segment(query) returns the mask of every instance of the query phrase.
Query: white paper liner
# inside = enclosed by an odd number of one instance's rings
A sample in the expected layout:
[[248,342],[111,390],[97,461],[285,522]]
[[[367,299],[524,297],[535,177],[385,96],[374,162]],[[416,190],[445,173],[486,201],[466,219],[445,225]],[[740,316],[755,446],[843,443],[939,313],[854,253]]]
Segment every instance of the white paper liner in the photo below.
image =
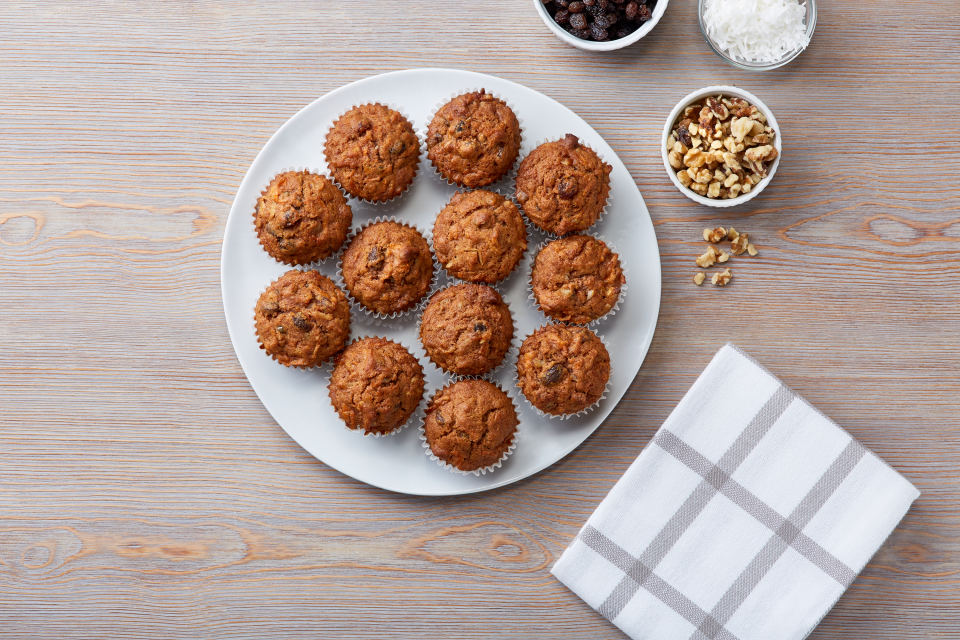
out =
[[[350,231],[338,255],[337,271],[334,280],[342,289],[351,303],[362,310],[367,321],[377,326],[386,326],[392,328],[400,328],[396,320],[410,317],[419,307],[423,300],[428,299],[437,288],[439,268],[432,245],[432,235],[418,226],[392,216],[379,216]],[[371,310],[355,299],[345,284],[342,271],[342,259],[343,255],[354,239],[361,232],[368,227],[383,222],[393,222],[415,230],[426,240],[431,257],[433,267],[431,281],[424,296],[406,310],[389,314],[385,314]]]
[[[258,346],[263,353],[282,366],[292,369],[306,370],[319,369],[332,361],[336,354],[329,357],[314,365],[309,366],[295,365],[285,365],[278,360],[275,355],[267,353],[263,346],[257,329],[255,320],[256,314],[256,307],[261,297],[269,287],[273,285],[279,278],[279,277],[263,287],[260,291],[257,297],[257,301],[254,305],[254,313],[253,332],[257,342]],[[349,312],[350,316],[346,342],[344,348],[350,344],[350,334],[356,322],[356,315],[348,293],[341,285],[337,284],[336,279],[321,273],[320,275],[332,281],[347,297],[347,301],[349,305]],[[304,272],[314,270],[308,265],[299,265],[292,268],[280,276],[281,277],[290,271],[295,270]]]
[[[375,432],[368,433],[360,429],[353,429],[346,425],[341,418],[334,407],[334,412],[343,425],[343,428],[352,433],[356,433],[366,437],[371,437],[375,438],[386,437],[395,435],[415,421],[420,419],[421,425],[425,416],[426,398],[428,389],[425,372],[420,373],[424,380],[424,390],[417,407],[406,422],[393,430],[385,433]],[[414,353],[408,348],[401,343],[391,339],[379,336],[364,335],[350,342],[347,346],[351,345],[362,340],[373,338],[379,338],[387,341],[402,347],[413,357],[419,361]],[[333,406],[332,400],[330,396],[331,380],[335,368],[331,366],[325,377],[326,389],[326,396],[332,408]]]
[[[260,197],[264,195],[272,182],[280,175],[287,172],[301,172],[306,171],[324,178],[328,180],[344,197],[347,201],[347,205],[351,210],[351,222],[350,227],[352,227],[353,209],[350,205],[349,201],[350,197],[332,177],[328,172],[324,172],[312,167],[285,167],[278,170],[263,186],[258,197],[254,202],[253,207],[254,232],[258,238],[258,242],[266,253],[266,250],[261,241],[256,229],[257,202]],[[268,252],[267,253],[279,263],[292,267],[307,267],[323,265],[326,261],[337,257],[344,244],[342,242],[340,246],[325,258],[307,263],[293,263],[284,261],[277,258]],[[349,237],[349,227],[347,237]]]
[[421,362],[427,362],[442,375],[453,381],[465,379],[488,379],[488,381],[495,382],[491,378],[511,362],[515,361],[520,345],[517,329],[517,321],[513,310],[507,301],[503,300],[509,311],[514,331],[508,348],[500,364],[484,374],[478,375],[468,375],[458,374],[444,369],[434,362],[427,352],[420,338],[420,331],[424,312],[433,296],[448,288],[462,284],[475,284],[492,288],[503,298],[503,292],[494,285],[456,281],[451,282],[437,289],[419,305],[416,324],[416,333],[418,340],[418,345],[416,349],[416,354]]
[[[475,191],[487,191],[501,196],[513,203],[520,215],[524,227],[526,246],[513,269],[503,278],[494,283],[478,282],[463,279],[451,274],[439,260],[434,244],[433,227],[431,231],[429,241],[437,266],[441,269],[448,280],[453,283],[484,284],[496,288],[509,282],[514,275],[519,272],[524,260],[530,249],[531,239],[531,224],[523,213],[522,209],[514,198],[499,188],[483,187],[477,189],[461,188],[456,193],[467,193]],[[434,217],[434,229],[436,225],[436,221],[443,209]],[[443,208],[449,205],[452,195]]]
[[[518,421],[511,443],[498,461],[486,467],[471,471],[464,471],[442,460],[434,454],[427,440],[425,432],[425,421],[426,415],[425,410],[420,419],[419,436],[426,455],[447,470],[462,475],[472,475],[479,476],[483,474],[491,473],[502,466],[503,462],[513,453],[521,436],[520,428],[523,424],[519,422],[520,414],[516,402],[516,396],[509,391],[504,389],[495,381],[485,380],[492,383],[509,397],[516,413]],[[431,396],[431,400],[447,388],[464,379],[480,379],[475,377],[466,377],[460,380],[454,380],[439,389]]]
[[[609,188],[607,197],[605,202],[595,221],[586,229],[579,231],[570,232],[563,235],[570,235],[578,233],[586,233],[589,229],[594,227],[599,224],[607,213],[613,191],[612,170],[608,175],[609,180],[608,184]],[[563,236],[557,234],[544,229],[532,221],[520,205],[519,201],[515,200],[529,225],[547,237],[555,239]],[[518,170],[520,165],[535,149],[548,142],[558,142],[564,138],[556,139],[547,138],[538,140],[531,152],[525,155],[517,166]],[[595,153],[598,157],[605,165],[611,166],[602,154],[589,145],[580,140],[578,145],[586,147]],[[516,196],[516,182],[514,182],[514,200]]]
[[[429,126],[440,109],[454,99],[465,94],[478,92],[484,87],[474,86],[450,93],[448,98],[436,104],[427,117],[420,132],[423,143],[423,155],[426,159],[427,173],[436,181],[462,189],[473,189],[464,185],[458,184],[440,174],[439,170],[429,158],[428,140],[427,139]],[[514,104],[499,93],[489,92],[484,89],[485,93],[505,103],[515,115],[520,126],[520,145],[516,159],[509,169],[499,179],[488,185],[475,188],[491,190],[498,188],[508,192],[516,177],[516,171],[523,154],[523,119]]]
[[533,306],[550,322],[589,327],[595,327],[603,321],[615,315],[625,297],[627,289],[627,275],[628,269],[624,266],[616,247],[601,236],[594,233],[583,233],[579,234],[569,234],[563,238],[569,238],[576,235],[586,235],[604,243],[609,250],[616,255],[624,278],[624,283],[621,287],[617,300],[612,308],[604,315],[587,323],[578,323],[560,320],[547,315],[540,306],[533,291],[533,268],[535,264],[536,258],[545,247],[557,239],[547,239],[537,246],[532,260],[530,273],[527,284],[528,298]]
[[[398,112],[411,125],[418,142],[418,158],[414,174],[409,184],[398,194],[388,199],[375,201],[352,195],[338,182],[328,167],[328,174],[330,178],[344,194],[358,202],[374,206],[386,213],[395,208],[396,201],[407,192],[416,179],[420,172],[424,156],[424,140],[408,113],[399,105],[395,103],[387,103],[379,101],[371,101],[356,104],[339,112],[331,121],[324,134],[324,160],[326,164],[326,140],[334,126],[346,113],[361,106],[378,104]],[[388,209],[384,207],[388,204],[395,204]]]
[[[608,396],[613,376],[613,370],[612,357],[611,360],[610,372],[603,391],[597,401],[585,408],[575,413],[555,415],[543,411],[537,407],[524,395],[519,383],[519,377],[518,366],[515,366],[513,372],[513,379],[514,385],[519,391],[527,403],[539,416],[551,419],[556,419],[563,420],[585,415],[595,410],[604,399]],[[605,338],[588,328],[598,337],[610,356],[610,347],[606,342]],[[543,324],[526,337],[524,341],[532,335],[541,329],[552,324],[563,324],[561,323],[548,323]],[[573,325],[571,326],[587,328],[582,325]]]

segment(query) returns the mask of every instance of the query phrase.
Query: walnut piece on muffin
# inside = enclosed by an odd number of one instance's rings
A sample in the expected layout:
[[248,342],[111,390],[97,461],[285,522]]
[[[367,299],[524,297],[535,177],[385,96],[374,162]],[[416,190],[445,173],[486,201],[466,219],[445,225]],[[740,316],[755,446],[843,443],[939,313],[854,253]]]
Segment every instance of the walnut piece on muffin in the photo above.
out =
[[604,163],[592,149],[580,143],[578,137],[567,133],[563,139],[542,144],[532,151],[520,164],[516,181],[516,197],[527,217],[542,230],[560,236],[573,232],[584,231],[596,222],[603,210],[609,195],[611,166]]
[[526,398],[536,407],[545,413],[558,416],[578,413],[599,401],[602,396],[611,372],[609,353],[597,335],[586,327],[554,324],[542,327],[526,338],[521,347],[517,363],[518,385]]
[[482,90],[457,96],[438,110],[428,128],[427,137],[428,158],[443,177],[461,186],[480,187],[494,183],[506,174],[517,160],[521,142],[521,129],[516,116],[507,104]]
[[571,235],[548,243],[536,256],[532,270],[531,284],[534,297],[544,314],[558,321],[585,324],[603,317],[617,304],[625,279],[618,256],[601,240],[587,235]]
[[269,254],[279,261],[291,265],[307,264],[324,259],[338,251],[346,238],[352,223],[352,210],[340,190],[328,178],[304,170],[283,172],[274,177],[257,201],[254,216],[255,227],[260,243]]
[[459,284],[440,290],[432,296],[422,315],[420,329],[420,339],[430,360],[446,372],[462,375],[483,375],[500,365],[509,350],[514,335],[514,327],[509,308],[497,291],[487,285]]
[[432,254],[426,240],[415,228],[392,221],[384,221],[367,226],[351,240],[342,256],[341,270],[345,286],[356,301],[372,311],[387,315],[404,312],[418,303],[428,292],[433,280],[434,270]]
[[416,174],[420,153],[419,141],[411,124],[400,113],[381,104],[365,104],[352,109],[336,121],[327,135],[324,148],[327,164],[333,178],[351,195],[374,202],[386,201],[402,193],[412,182]]
[[356,340],[336,357],[334,369],[331,375],[328,391],[333,407],[349,429],[363,431],[367,434],[389,434],[406,424],[422,400],[425,384],[422,367],[406,348],[387,339],[375,337]]
[[268,286],[256,303],[254,320],[260,348],[283,365],[304,368],[318,365],[343,349],[350,332],[350,304],[342,290],[330,279],[315,271],[290,270]]
[[507,277],[518,265],[527,248],[526,226],[518,209],[512,201],[499,194],[483,190],[456,193],[439,214],[433,227],[433,241],[438,260],[450,275],[471,282],[494,283]]
[[516,410],[510,397],[496,385],[485,380],[465,379],[454,383],[437,392],[428,405],[424,426],[426,441],[435,456],[462,471],[474,471],[488,467],[500,461],[513,442],[519,421]]

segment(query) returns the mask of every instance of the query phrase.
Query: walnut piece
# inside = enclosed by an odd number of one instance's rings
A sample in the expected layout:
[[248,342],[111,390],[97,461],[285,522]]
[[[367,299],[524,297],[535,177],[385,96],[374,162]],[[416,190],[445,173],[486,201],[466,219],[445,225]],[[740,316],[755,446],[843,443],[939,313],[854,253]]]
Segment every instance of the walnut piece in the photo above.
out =
[[739,233],[732,227],[731,226],[726,236],[728,240],[734,240],[738,237]]
[[[747,253],[751,256],[755,256],[759,253],[755,246],[752,244],[748,244],[747,249]],[[718,261],[723,262],[723,259]]]
[[717,262],[722,263],[723,263],[729,260],[730,256],[731,255],[725,252],[725,251],[721,249],[717,258]]
[[724,286],[729,283],[732,277],[732,273],[728,267],[724,272],[720,273],[714,273],[711,281],[713,285],[720,286]]
[[718,256],[716,249],[712,246],[709,246],[706,252],[697,258],[696,261],[697,266],[703,268],[707,268],[711,266],[715,263]]
[[705,241],[712,243],[716,243],[723,239],[727,233],[726,229],[722,227],[717,227],[713,229],[705,228],[703,232],[703,237]]
[[731,242],[731,249],[734,255],[740,255],[746,251],[749,244],[748,238],[748,234],[745,233],[737,235],[739,236]]
[[693,280],[694,284],[698,286],[704,282],[706,274],[703,272],[699,272],[693,276]]

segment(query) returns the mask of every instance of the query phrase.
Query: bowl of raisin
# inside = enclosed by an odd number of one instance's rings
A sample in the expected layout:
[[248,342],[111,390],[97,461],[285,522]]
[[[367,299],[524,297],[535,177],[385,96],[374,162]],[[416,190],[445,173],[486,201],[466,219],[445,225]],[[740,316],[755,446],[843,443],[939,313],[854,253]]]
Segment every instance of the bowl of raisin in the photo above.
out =
[[625,47],[637,41],[652,30],[664,13],[668,0],[532,0],[542,19],[555,35],[568,44],[584,50],[595,51],[609,51]]

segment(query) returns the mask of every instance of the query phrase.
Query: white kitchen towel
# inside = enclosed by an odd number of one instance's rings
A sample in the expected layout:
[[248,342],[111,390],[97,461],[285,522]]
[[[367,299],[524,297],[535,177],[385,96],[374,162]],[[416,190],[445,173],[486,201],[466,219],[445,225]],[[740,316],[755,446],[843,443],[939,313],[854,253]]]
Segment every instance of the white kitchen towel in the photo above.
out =
[[608,494],[551,570],[557,578],[634,640],[800,640],[810,633],[897,525],[920,492],[908,481],[739,349],[729,344],[718,353],[640,455]]

